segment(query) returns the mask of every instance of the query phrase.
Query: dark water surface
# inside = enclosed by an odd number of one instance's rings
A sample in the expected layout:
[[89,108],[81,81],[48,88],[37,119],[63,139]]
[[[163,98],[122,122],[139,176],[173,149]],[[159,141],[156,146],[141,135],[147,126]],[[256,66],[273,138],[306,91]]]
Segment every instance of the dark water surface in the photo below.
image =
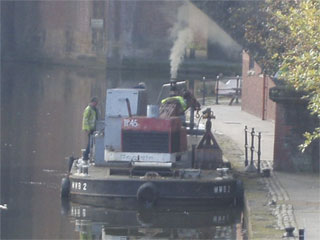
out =
[[25,64],[17,64],[7,63],[2,65],[1,74],[1,193],[0,204],[7,203],[8,211],[0,210],[1,226],[1,239],[127,239],[131,237],[135,238],[188,239],[203,238],[226,239],[239,239],[239,213],[232,210],[211,212],[192,212],[188,211],[176,213],[159,212],[155,211],[144,213],[136,211],[118,211],[110,209],[98,209],[77,205],[68,206],[70,211],[66,216],[61,213],[66,210],[61,207],[60,194],[60,186],[61,178],[65,175],[67,167],[65,157],[73,154],[80,155],[80,150],[85,144],[85,139],[81,130],[82,112],[91,96],[98,96],[101,100],[100,108],[103,115],[106,88],[119,87],[131,87],[142,81],[146,82],[147,88],[152,90],[149,99],[151,103],[155,103],[161,84],[169,79],[167,74],[141,72],[107,72],[99,70],[93,70]]

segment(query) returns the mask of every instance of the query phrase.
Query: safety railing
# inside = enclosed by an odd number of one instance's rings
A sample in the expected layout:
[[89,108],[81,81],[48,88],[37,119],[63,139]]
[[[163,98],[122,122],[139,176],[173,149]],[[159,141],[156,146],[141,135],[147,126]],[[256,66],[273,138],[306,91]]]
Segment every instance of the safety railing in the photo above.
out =
[[205,105],[208,98],[211,104],[220,104],[221,100],[225,103],[225,98],[230,98],[229,105],[231,105],[234,103],[238,103],[241,98],[241,76],[223,76],[223,74],[219,74],[215,79],[209,78],[208,80],[204,75],[202,80],[196,80],[194,86],[196,90],[195,95],[200,101],[202,105]]
[[[250,131],[246,125],[244,130],[245,134],[245,146],[244,144],[245,150],[245,161],[244,163],[246,168],[245,171],[250,172],[258,171],[256,172],[258,173],[262,172],[261,171],[261,166],[260,168],[261,162],[261,136],[262,138],[261,132],[256,133],[253,127],[251,131]],[[257,168],[255,167],[254,162],[254,157],[255,153],[257,156]],[[249,156],[248,151],[250,151],[250,163],[249,160]],[[257,141],[257,147],[255,144],[255,138]],[[250,139],[248,139],[248,134],[250,137]],[[249,140],[251,140],[250,142],[249,144]]]

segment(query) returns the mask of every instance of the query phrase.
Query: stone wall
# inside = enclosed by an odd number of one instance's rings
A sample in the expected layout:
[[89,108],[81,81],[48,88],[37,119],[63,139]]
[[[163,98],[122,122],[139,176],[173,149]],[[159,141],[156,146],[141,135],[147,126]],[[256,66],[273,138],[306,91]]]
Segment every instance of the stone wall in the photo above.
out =
[[[105,62],[106,50],[105,38],[106,34],[105,17],[105,11],[104,2],[92,1],[15,1],[4,3],[5,8],[10,8],[10,12],[15,14],[13,17],[3,16],[2,21],[10,29],[11,35],[2,37],[8,44],[2,47],[5,51],[5,57],[12,57],[17,59],[30,60],[41,60],[60,61],[66,63],[79,60],[93,60],[94,62],[101,61]],[[94,27],[94,20],[99,22]],[[9,46],[11,46],[10,51],[7,51]],[[96,10],[101,8],[100,12]]]
[[175,12],[180,4],[167,2],[131,1],[11,1],[7,1],[2,4],[1,24],[2,28],[1,36],[3,57],[10,57],[27,60],[45,60],[56,61],[61,63],[80,62],[84,64],[97,64],[102,63],[104,67],[109,58],[114,62],[121,61],[125,58],[158,58],[168,60],[169,50],[171,46],[168,29],[172,26],[173,18],[167,17]]
[[[52,62],[64,65],[73,64],[97,67],[125,68],[129,67],[156,70],[169,71],[169,56],[173,42],[170,38],[170,30],[177,20],[178,10],[185,1],[101,1],[97,0],[89,1],[6,1],[1,4],[1,51],[3,59],[10,58],[26,61]],[[195,59],[187,59],[189,66],[181,66],[189,72],[193,72],[197,67],[200,72],[208,71],[224,59],[224,66],[231,62],[237,64],[237,73],[240,63],[238,58],[239,46],[203,12],[190,3],[190,14],[185,15],[183,20],[193,31],[197,42],[201,43],[200,49],[196,49]],[[222,43],[228,42],[231,44],[213,46],[208,39],[210,34]],[[216,56],[219,60],[212,61],[212,55]],[[207,44],[211,46],[208,50]]]
[[242,65],[242,81],[243,79],[242,88],[242,110],[254,115],[264,120],[275,120],[275,103],[269,99],[269,89],[275,85],[271,78],[263,75],[260,66],[255,62],[249,66],[250,60],[250,56],[243,50]]

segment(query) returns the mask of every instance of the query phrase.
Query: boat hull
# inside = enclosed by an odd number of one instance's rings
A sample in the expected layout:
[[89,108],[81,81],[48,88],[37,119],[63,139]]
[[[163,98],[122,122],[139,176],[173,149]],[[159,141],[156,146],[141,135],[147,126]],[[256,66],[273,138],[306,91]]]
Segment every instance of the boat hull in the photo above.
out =
[[154,177],[120,176],[99,178],[90,176],[81,176],[73,175],[69,177],[70,181],[70,196],[71,200],[79,203],[107,207],[124,208],[128,209],[143,206],[151,206],[175,207],[194,206],[205,207],[221,205],[233,205],[237,204],[238,192],[237,180],[233,178],[209,178],[203,179],[199,178],[185,179],[177,177]]

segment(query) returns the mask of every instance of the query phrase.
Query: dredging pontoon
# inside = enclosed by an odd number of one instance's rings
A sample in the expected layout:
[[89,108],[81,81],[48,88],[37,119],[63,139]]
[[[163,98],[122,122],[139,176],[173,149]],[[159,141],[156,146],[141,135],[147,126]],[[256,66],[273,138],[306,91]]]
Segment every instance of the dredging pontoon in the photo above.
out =
[[[61,196],[75,202],[99,206],[125,209],[154,206],[161,207],[193,206],[206,207],[221,205],[235,205],[242,202],[243,192],[242,182],[233,177],[230,163],[222,161],[222,153],[211,131],[211,121],[214,117],[210,107],[201,113],[206,122],[205,129],[195,125],[193,119],[188,123],[182,122],[181,117],[159,118],[159,108],[155,105],[147,105],[147,91],[143,89],[107,89],[106,102],[105,120],[97,122],[97,130],[94,134],[90,161],[85,161],[81,158],[70,157],[68,176],[62,180]],[[168,94],[168,89],[173,84],[167,84],[162,88],[159,99],[163,99]],[[174,84],[176,88],[184,86],[186,82]],[[191,107],[191,116],[193,116],[193,107]]]

